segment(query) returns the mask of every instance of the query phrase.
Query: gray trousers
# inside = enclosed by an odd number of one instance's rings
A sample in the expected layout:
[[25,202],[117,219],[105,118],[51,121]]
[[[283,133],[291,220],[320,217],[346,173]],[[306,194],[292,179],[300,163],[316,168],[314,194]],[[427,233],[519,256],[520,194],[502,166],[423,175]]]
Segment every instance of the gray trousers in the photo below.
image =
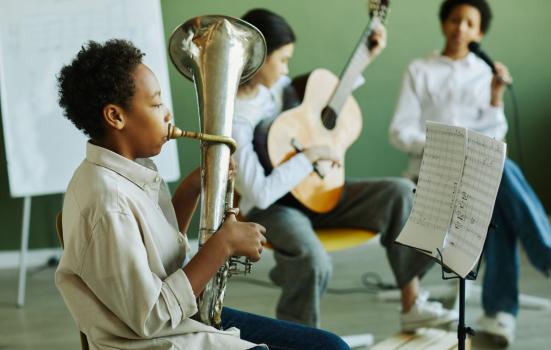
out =
[[416,276],[422,276],[433,262],[429,257],[410,248],[394,243],[409,215],[412,206],[414,185],[411,181],[401,178],[383,178],[357,181],[347,181],[339,203],[332,211],[322,214],[315,213],[276,203],[264,210],[253,209],[247,216],[248,220],[262,224],[267,230],[267,238],[274,248],[276,266],[270,271],[270,278],[277,285],[283,288],[277,305],[276,314],[277,319],[288,320],[319,328],[320,300],[327,287],[332,271],[330,258],[315,233],[314,228],[344,227],[361,228],[380,233],[382,245],[386,248],[387,255],[398,286],[403,287]]

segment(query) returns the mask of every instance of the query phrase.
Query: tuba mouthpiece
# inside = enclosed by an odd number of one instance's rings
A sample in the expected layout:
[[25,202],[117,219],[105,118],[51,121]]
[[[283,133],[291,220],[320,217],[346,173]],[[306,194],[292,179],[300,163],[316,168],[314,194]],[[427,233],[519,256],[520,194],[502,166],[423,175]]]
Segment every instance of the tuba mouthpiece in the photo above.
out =
[[181,136],[182,136],[183,133],[181,129],[174,125],[169,123],[168,126],[167,140],[175,139]]

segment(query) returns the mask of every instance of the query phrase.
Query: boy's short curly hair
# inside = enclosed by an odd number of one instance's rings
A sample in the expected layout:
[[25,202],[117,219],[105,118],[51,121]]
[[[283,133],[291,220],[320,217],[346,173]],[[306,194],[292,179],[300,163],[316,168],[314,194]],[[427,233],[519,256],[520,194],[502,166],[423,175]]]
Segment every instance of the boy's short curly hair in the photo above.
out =
[[439,16],[441,22],[446,21],[451,13],[455,7],[462,5],[468,5],[476,8],[479,12],[481,16],[481,32],[486,34],[489,29],[492,17],[492,13],[489,5],[486,0],[445,0],[440,7]]
[[93,139],[97,139],[103,137],[105,130],[103,126],[101,116],[103,107],[111,102],[124,108],[129,108],[131,99],[135,92],[134,79],[132,74],[135,68],[142,62],[142,58],[145,54],[127,40],[112,39],[102,44],[94,41],[90,41],[82,47],[73,61],[62,68],[57,78],[58,82],[59,105],[64,109],[64,114],[75,126]]

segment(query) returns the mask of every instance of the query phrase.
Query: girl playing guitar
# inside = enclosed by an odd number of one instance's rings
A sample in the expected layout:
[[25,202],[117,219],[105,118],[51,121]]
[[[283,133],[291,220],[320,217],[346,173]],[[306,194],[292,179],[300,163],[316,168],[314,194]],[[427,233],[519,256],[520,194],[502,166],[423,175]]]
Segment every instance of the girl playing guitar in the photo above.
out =
[[[346,180],[336,206],[326,213],[318,213],[277,202],[302,180],[311,174],[317,161],[330,161],[337,165],[343,161],[334,153],[332,145],[313,145],[304,149],[273,169],[267,176],[252,145],[255,126],[265,118],[274,117],[282,111],[283,90],[290,82],[288,76],[288,63],[293,53],[295,37],[291,28],[281,16],[264,9],[256,9],[248,12],[241,18],[257,27],[263,33],[267,44],[267,60],[256,75],[238,91],[233,122],[233,136],[239,146],[234,156],[239,170],[236,177],[236,189],[241,194],[240,209],[247,219],[264,225],[267,230],[267,238],[275,250],[276,265],[269,275],[272,281],[283,288],[278,302],[276,314],[278,318],[319,327],[319,299],[326,289],[332,270],[330,259],[316,236],[314,228],[323,227],[348,227],[361,228],[381,233],[381,241],[385,248],[398,285],[402,292],[402,328],[409,331],[422,327],[449,322],[455,318],[454,314],[444,309],[437,303],[429,303],[419,296],[419,277],[433,264],[429,258],[414,250],[393,243],[409,214],[413,200],[413,183],[408,180],[397,178]],[[373,58],[384,48],[386,33],[384,27],[378,26],[369,39],[374,43],[370,50]]]

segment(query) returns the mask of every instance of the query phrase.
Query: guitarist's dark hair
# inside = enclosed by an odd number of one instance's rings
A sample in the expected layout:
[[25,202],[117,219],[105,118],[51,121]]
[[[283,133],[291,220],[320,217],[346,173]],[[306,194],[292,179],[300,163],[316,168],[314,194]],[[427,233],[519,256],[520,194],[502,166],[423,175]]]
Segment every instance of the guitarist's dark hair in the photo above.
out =
[[455,7],[462,5],[468,5],[476,8],[479,12],[481,16],[481,32],[485,34],[488,31],[492,17],[492,13],[489,5],[486,0],[445,0],[442,4],[440,8],[439,17],[441,22],[445,22]]
[[249,11],[244,15],[241,18],[258,28],[265,38],[267,47],[267,55],[270,55],[274,51],[283,46],[295,42],[296,40],[293,30],[283,17],[266,9],[253,9]]

